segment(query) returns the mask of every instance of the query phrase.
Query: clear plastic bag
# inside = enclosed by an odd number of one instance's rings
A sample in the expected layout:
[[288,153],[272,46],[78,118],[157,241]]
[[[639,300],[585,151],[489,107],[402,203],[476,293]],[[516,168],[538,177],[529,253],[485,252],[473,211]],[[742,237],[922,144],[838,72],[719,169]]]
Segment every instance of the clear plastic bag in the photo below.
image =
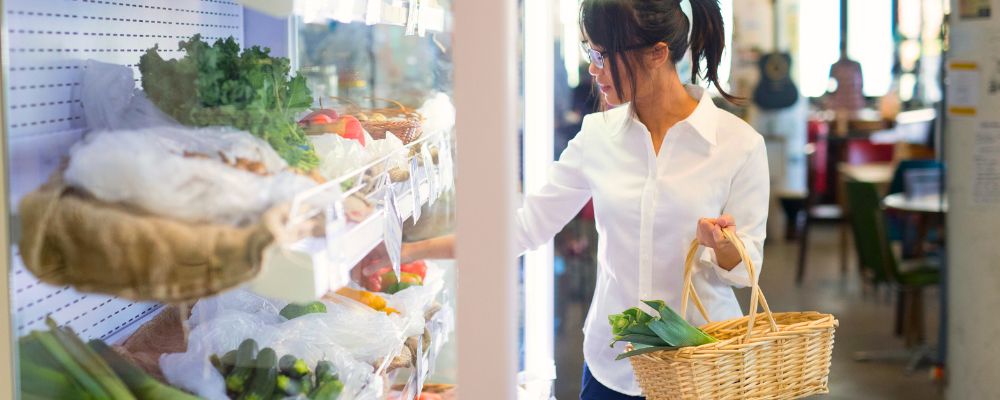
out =
[[88,60],[82,86],[82,101],[90,132],[70,150],[70,161],[64,176],[69,185],[83,189],[103,201],[129,204],[152,213],[193,222],[216,222],[240,225],[256,221],[260,214],[275,204],[289,200],[294,194],[316,185],[311,179],[289,172],[287,164],[265,141],[246,132],[224,127],[196,128],[183,127],[158,110],[134,85],[132,68]]
[[386,170],[396,167],[404,169],[408,168],[407,161],[407,153],[403,150],[404,146],[402,141],[394,135],[386,135],[385,139],[379,139],[373,140],[367,144],[365,148],[368,156],[368,163],[374,162],[382,158],[387,157],[387,162],[384,164],[377,165],[372,168],[373,174],[378,174]]
[[421,115],[425,118],[422,126],[424,131],[424,135],[433,134],[450,131],[454,127],[456,115],[456,112],[449,96],[444,93],[436,93],[435,95],[427,99],[417,111]]
[[177,126],[178,124],[149,101],[141,90],[136,89],[133,69],[123,65],[105,63],[87,59],[81,87],[81,97],[87,126],[93,131],[108,130],[129,130],[160,126]]
[[335,179],[340,177],[353,169],[358,168],[366,164],[368,160],[364,147],[358,142],[351,139],[347,139],[335,134],[320,135],[310,136],[309,138],[320,160],[319,170],[322,176],[327,179]]
[[308,314],[288,321],[278,314],[285,302],[265,298],[244,290],[235,290],[198,302],[194,307],[190,321],[191,330],[186,353],[166,354],[160,360],[160,366],[169,383],[210,399],[226,399],[223,377],[213,368],[208,360],[211,354],[221,354],[237,348],[242,341],[248,338],[254,339],[261,348],[270,347],[280,356],[290,354],[303,359],[312,367],[321,360],[329,361],[336,367],[339,378],[345,385],[341,399],[376,399],[382,395],[383,388],[381,378],[375,374],[373,363],[387,356],[392,358],[401,346],[402,336],[391,319],[384,314],[350,301],[325,302],[327,313]]
[[413,286],[386,297],[388,306],[400,311],[402,319],[401,326],[405,337],[411,337],[423,334],[426,325],[425,314],[442,290],[444,283],[442,270],[431,263],[427,263],[428,268],[423,286]]
[[108,131],[91,133],[71,149],[69,164],[64,175],[68,185],[84,189],[102,201],[130,204],[152,213],[193,222],[213,222],[240,225],[253,222],[265,211],[276,204],[289,200],[293,195],[316,185],[311,179],[288,171],[277,172],[269,175],[260,175],[229,166],[217,160],[184,156],[185,151],[209,154],[274,153],[269,147],[253,145],[255,138],[246,133],[218,128],[192,129],[177,127],[158,127],[131,131]]

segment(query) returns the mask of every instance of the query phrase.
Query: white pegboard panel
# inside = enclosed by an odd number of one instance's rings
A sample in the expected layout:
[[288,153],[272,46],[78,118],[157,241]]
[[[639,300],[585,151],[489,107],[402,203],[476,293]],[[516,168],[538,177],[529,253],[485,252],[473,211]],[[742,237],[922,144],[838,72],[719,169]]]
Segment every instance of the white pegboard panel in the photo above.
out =
[[[70,147],[86,130],[80,99],[80,87],[85,61],[91,59],[130,66],[139,78],[137,65],[139,58],[148,48],[158,45],[164,58],[181,56],[176,43],[197,34],[210,41],[231,36],[243,42],[243,7],[234,1],[208,0],[8,0],[3,2],[5,49],[6,87],[8,114],[7,127],[12,205],[16,205],[22,195],[41,184],[58,165]],[[85,339],[118,337],[133,324],[157,312],[161,306],[151,303],[136,303],[108,296],[79,293],[68,287],[56,287],[38,282],[25,268],[14,245],[10,287],[14,316],[13,333],[19,336],[36,329],[44,329],[44,317],[50,315],[58,322],[69,325]]]
[[227,1],[185,0],[115,1],[93,0],[14,0],[5,2],[6,29],[9,59],[8,68],[9,131],[11,138],[82,128],[84,123],[78,97],[83,61],[91,59],[135,67],[139,58],[148,48],[158,45],[161,53],[167,57],[181,56],[176,43],[200,33],[207,41],[232,36],[242,43],[243,29],[243,11],[241,5]]

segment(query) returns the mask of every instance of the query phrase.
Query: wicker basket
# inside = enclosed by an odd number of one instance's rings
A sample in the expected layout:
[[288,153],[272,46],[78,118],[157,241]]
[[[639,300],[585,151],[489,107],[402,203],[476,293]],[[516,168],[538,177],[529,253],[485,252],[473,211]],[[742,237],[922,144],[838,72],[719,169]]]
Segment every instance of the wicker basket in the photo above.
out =
[[[742,244],[731,232],[724,231],[726,237],[736,245],[753,282],[749,315],[741,318],[707,324],[700,328],[720,341],[708,344],[635,356],[630,359],[640,386],[648,399],[790,399],[828,392],[828,377],[834,340],[834,331],[839,322],[832,315],[813,312],[772,313],[757,282],[753,265]],[[688,300],[691,296],[705,321],[710,321],[692,283],[693,265],[698,244],[695,240],[686,258],[681,315],[686,315]],[[758,318],[758,303],[764,308],[763,318]]]
[[45,185],[24,197],[19,206],[23,232],[20,242],[20,252],[25,265],[40,281],[54,285],[71,285],[79,291],[102,293],[138,301],[181,303],[212,295],[250,280],[260,271],[262,250],[274,240],[274,229],[288,212],[285,207],[276,207],[266,213],[257,224],[241,227],[219,224],[185,222],[146,213],[127,206],[100,201],[85,193],[65,186],[58,173]]
[[[330,97],[334,100],[350,106],[352,114],[364,114],[366,118],[359,118],[362,128],[375,139],[384,139],[387,132],[391,133],[401,140],[404,145],[416,140],[422,135],[423,116],[399,102],[387,99],[373,98],[372,100],[390,103],[393,107],[364,109],[355,103],[338,97]],[[366,117],[376,113],[385,116],[385,120],[377,121]]]

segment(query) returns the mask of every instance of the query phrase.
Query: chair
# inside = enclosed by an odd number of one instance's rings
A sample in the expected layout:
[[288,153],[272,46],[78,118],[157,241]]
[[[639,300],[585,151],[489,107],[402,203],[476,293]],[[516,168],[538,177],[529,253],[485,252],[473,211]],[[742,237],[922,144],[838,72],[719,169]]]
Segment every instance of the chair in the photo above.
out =
[[[917,241],[919,236],[927,236],[918,233],[921,224],[918,216],[912,216],[897,215],[890,213],[886,218],[888,233],[890,241],[900,241],[902,245],[904,258],[922,255],[919,246],[923,245]],[[943,170],[943,164],[937,160],[929,159],[921,159],[917,160],[901,160],[894,172],[887,194],[902,193],[905,189],[905,177],[908,170],[932,169]]]
[[[902,335],[908,348],[914,349],[924,341],[923,289],[940,283],[940,277],[937,269],[925,266],[904,270],[892,252],[888,238],[883,212],[880,206],[880,195],[875,184],[864,182],[847,182],[845,190],[849,209],[848,217],[855,237],[855,246],[863,279],[877,287],[888,286],[895,292],[897,299],[895,321],[895,332],[897,336]],[[926,346],[906,353],[866,352],[856,353],[855,360],[862,361],[885,359],[910,358],[910,364],[907,370],[911,372],[915,370],[919,363],[932,354]]]
[[841,179],[837,170],[841,162],[853,165],[877,162],[887,162],[892,160],[892,145],[877,144],[865,139],[836,138],[821,134],[817,134],[808,154],[808,193],[805,200],[804,215],[800,222],[801,230],[796,284],[800,285],[803,281],[809,245],[809,230],[814,223],[821,222],[836,223],[839,227],[839,239],[840,261],[842,274],[846,274],[848,267],[848,229],[845,224],[847,217],[845,211],[839,202],[827,203],[833,199],[838,199],[838,183]]

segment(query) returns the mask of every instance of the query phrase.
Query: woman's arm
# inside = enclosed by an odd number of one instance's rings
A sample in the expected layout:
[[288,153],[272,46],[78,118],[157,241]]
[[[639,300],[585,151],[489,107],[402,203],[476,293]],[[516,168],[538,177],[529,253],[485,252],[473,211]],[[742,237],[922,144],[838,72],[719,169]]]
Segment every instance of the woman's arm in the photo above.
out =
[[[518,254],[534,249],[551,240],[583,207],[591,197],[590,186],[582,170],[586,162],[584,149],[586,146],[587,134],[585,128],[570,141],[558,160],[549,169],[547,183],[536,191],[525,195],[521,208],[517,210],[514,220],[515,243]],[[585,118],[584,126],[588,125]]]
[[[745,287],[751,284],[748,273],[734,246],[721,236],[721,229],[735,230],[738,238],[742,241],[759,277],[763,255],[763,245],[766,234],[766,223],[770,197],[769,172],[765,145],[761,136],[755,144],[753,149],[733,179],[722,217],[699,220],[699,241],[707,247],[700,258],[703,265],[712,266],[721,279],[734,286]],[[707,230],[702,224],[708,224]]]

